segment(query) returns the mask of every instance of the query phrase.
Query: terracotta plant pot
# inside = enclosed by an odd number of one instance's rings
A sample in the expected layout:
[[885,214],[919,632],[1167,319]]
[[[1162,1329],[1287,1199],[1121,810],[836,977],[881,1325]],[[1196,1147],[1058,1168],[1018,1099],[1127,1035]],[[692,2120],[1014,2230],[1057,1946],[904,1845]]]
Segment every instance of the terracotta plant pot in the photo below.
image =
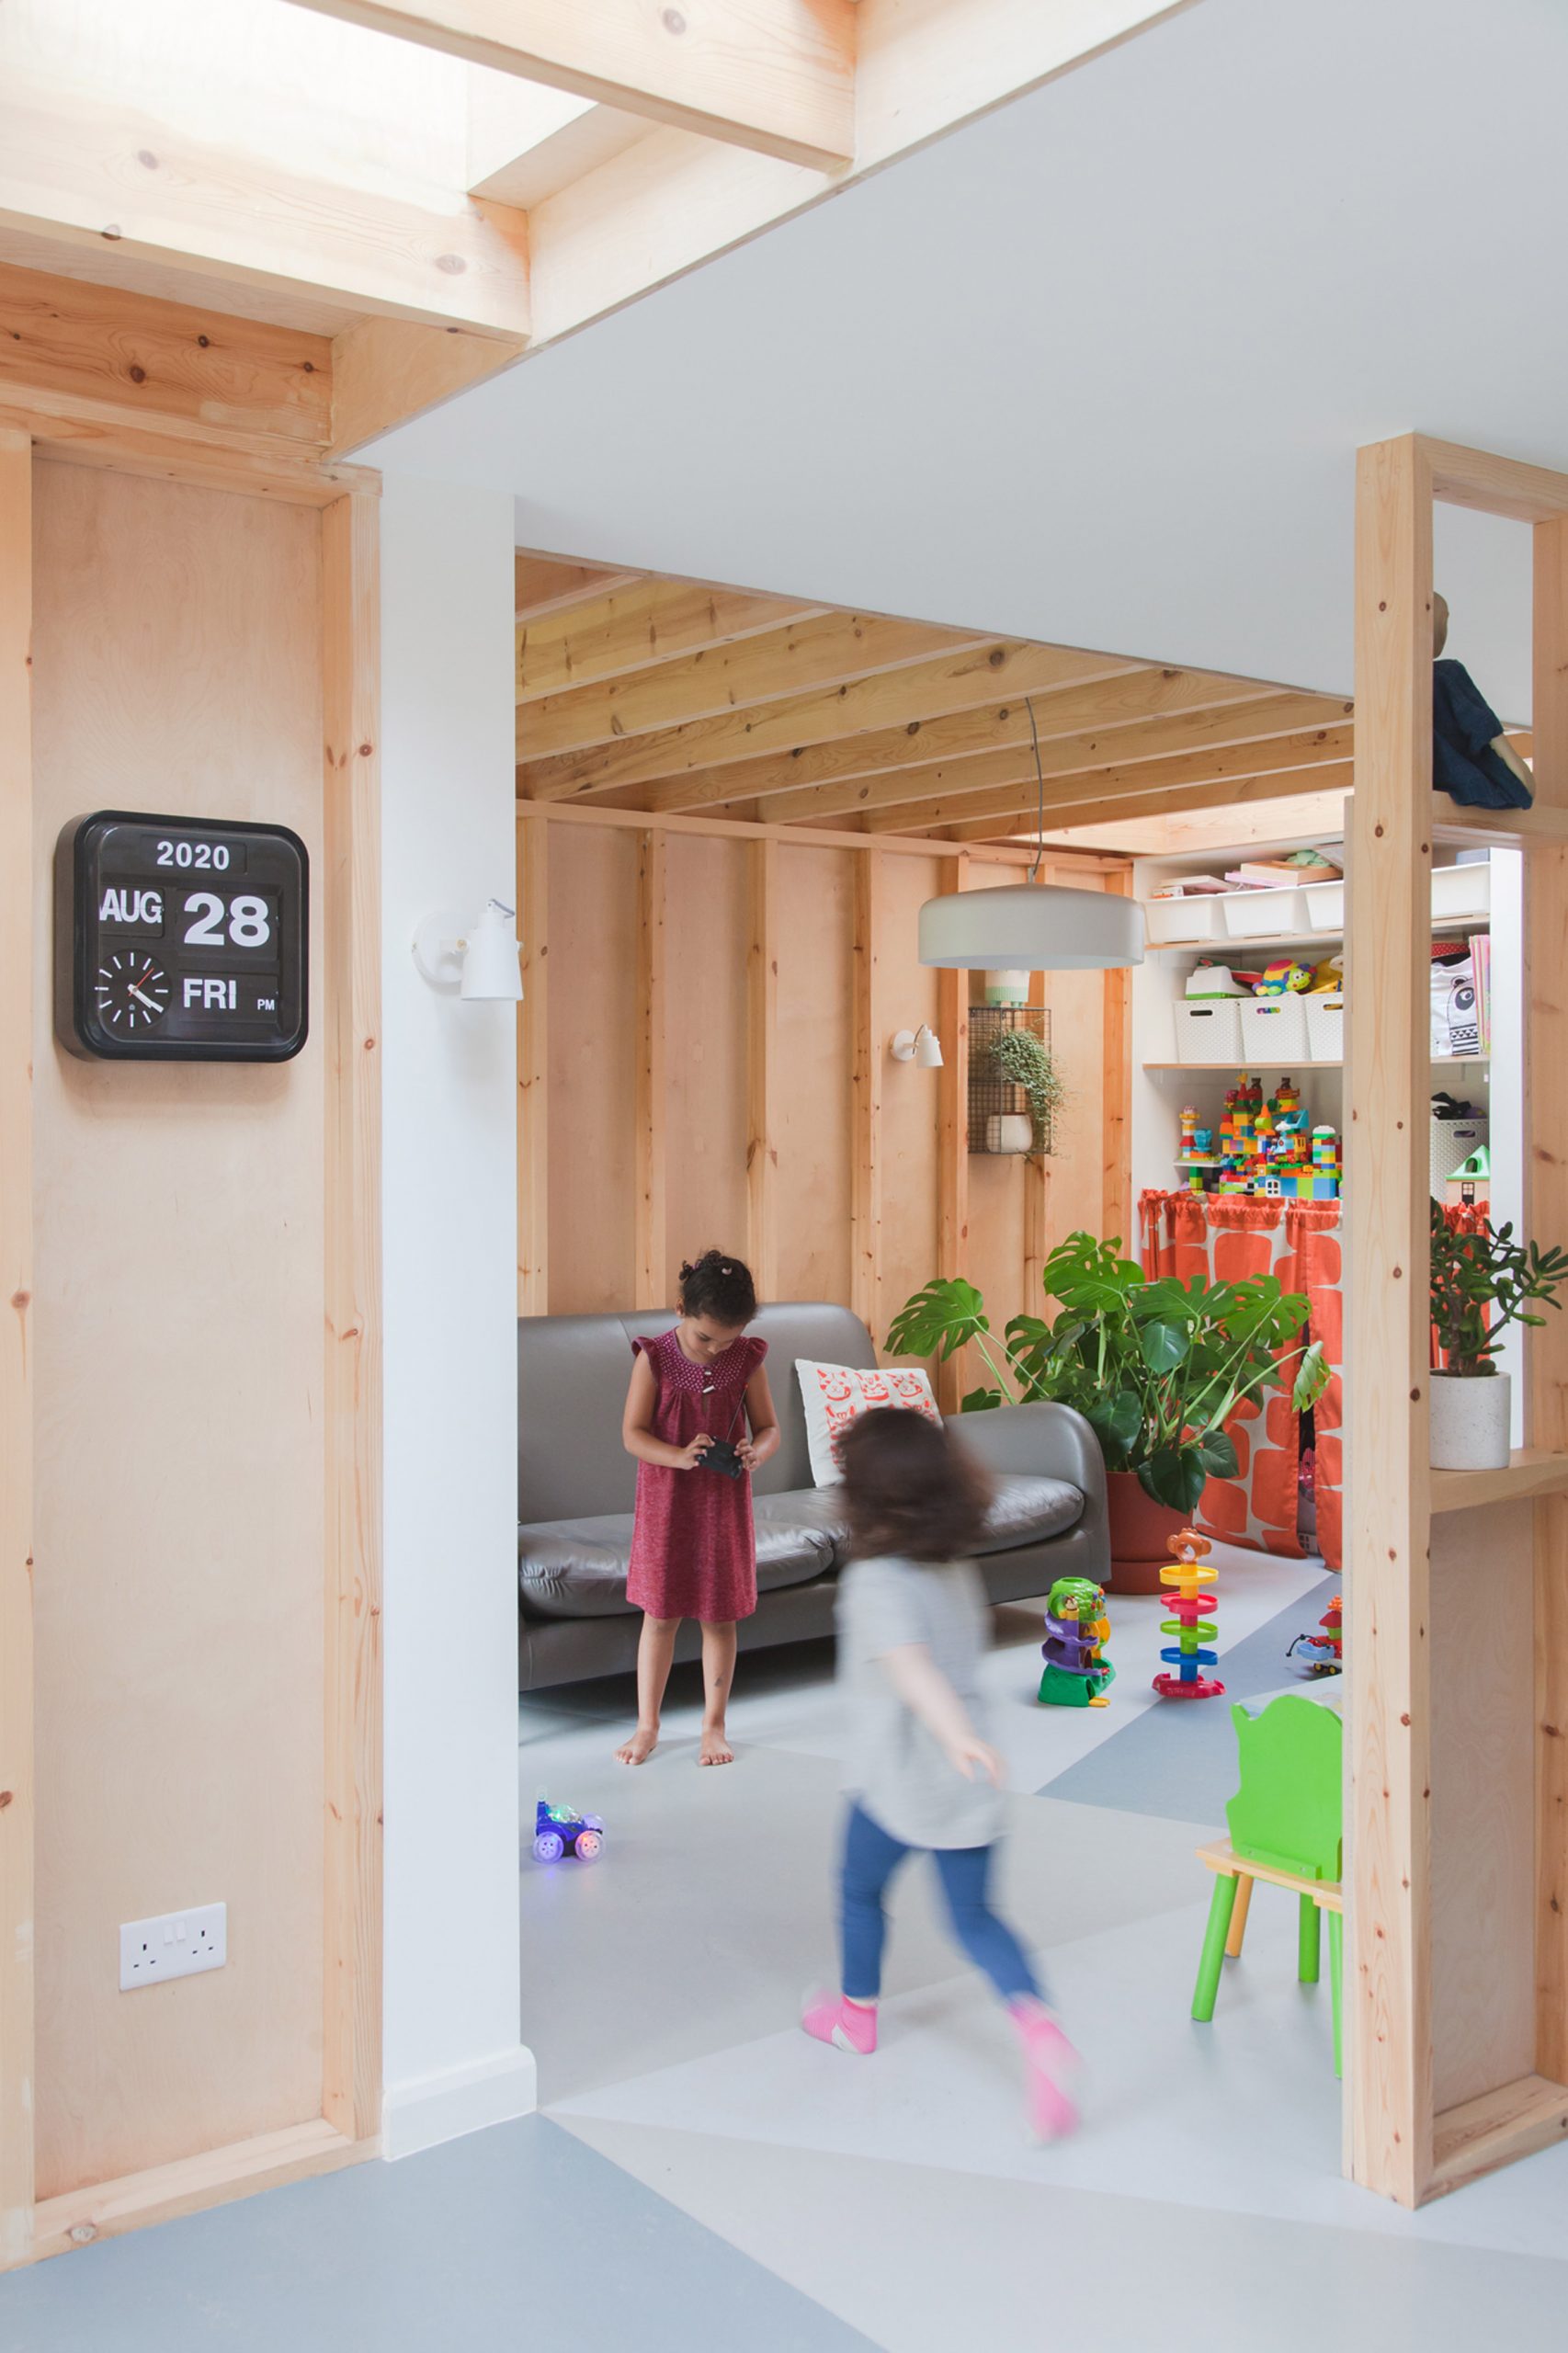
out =
[[1159,1570],[1173,1562],[1167,1540],[1187,1524],[1186,1516],[1150,1498],[1134,1472],[1108,1472],[1107,1481],[1111,1565],[1111,1591],[1119,1594],[1152,1594],[1161,1591]]

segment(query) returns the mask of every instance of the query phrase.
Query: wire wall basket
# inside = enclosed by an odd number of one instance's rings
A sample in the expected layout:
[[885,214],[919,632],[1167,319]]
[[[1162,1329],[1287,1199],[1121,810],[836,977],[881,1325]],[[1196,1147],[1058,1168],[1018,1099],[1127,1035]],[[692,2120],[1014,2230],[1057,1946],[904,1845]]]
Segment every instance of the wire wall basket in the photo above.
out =
[[1026,1090],[1000,1074],[994,1061],[995,1043],[1009,1030],[1030,1032],[1050,1052],[1051,1041],[1050,1008],[1042,1006],[994,1006],[972,1004],[969,1008],[968,1118],[968,1149],[971,1154],[1041,1157],[1051,1154],[1054,1142],[1049,1120],[1042,1133],[1037,1130]]

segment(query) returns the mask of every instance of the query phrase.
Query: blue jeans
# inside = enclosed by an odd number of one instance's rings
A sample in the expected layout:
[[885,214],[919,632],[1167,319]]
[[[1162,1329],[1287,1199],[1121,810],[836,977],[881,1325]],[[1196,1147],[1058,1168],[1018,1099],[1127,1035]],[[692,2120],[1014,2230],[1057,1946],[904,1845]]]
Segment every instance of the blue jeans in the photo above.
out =
[[1040,1994],[1039,1984],[1015,1932],[989,1907],[987,1886],[993,1849],[988,1847],[957,1849],[914,1849],[889,1835],[856,1804],[847,1816],[841,1875],[842,1988],[848,1999],[870,2003],[879,1997],[886,1923],[881,1898],[894,1872],[912,1851],[930,1853],[936,1864],[956,1938],[967,1955],[989,1978],[1005,2001]]

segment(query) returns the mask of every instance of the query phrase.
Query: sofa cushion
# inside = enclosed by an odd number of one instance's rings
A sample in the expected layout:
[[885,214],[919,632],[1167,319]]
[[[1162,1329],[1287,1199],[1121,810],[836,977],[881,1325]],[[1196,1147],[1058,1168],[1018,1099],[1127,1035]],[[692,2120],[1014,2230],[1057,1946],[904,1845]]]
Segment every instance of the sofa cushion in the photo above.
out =
[[[632,1608],[626,1593],[633,1521],[630,1513],[526,1524],[518,1531],[519,1591],[526,1612],[541,1618],[576,1618],[621,1614]],[[759,1593],[808,1581],[833,1568],[835,1536],[804,1515],[790,1516],[778,1508],[795,1499],[783,1495],[758,1502],[756,1519],[757,1583]]]
[[[1084,1514],[1085,1497],[1077,1486],[1059,1479],[1015,1474],[992,1474],[993,1496],[984,1533],[976,1550],[983,1555],[1044,1541],[1074,1527]],[[847,1523],[841,1484],[756,1498],[755,1512],[760,1553],[766,1526],[802,1526],[821,1533],[832,1546],[835,1561],[842,1563]]]

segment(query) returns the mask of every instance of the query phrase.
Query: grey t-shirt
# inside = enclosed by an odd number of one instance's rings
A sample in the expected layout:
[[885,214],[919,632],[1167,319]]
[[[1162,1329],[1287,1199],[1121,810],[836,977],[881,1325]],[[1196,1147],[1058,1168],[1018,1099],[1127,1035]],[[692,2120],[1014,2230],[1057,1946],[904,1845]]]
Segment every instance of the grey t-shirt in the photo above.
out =
[[836,1604],[838,1680],[852,1719],[846,1789],[875,1823],[903,1844],[937,1849],[988,1846],[1002,1833],[1002,1795],[988,1780],[968,1781],[951,1764],[937,1741],[900,1699],[881,1662],[890,1650],[922,1643],[960,1697],[982,1738],[987,1735],[978,1673],[990,1631],[984,1589],[973,1563],[924,1564],[900,1555],[854,1561],[840,1576]]

